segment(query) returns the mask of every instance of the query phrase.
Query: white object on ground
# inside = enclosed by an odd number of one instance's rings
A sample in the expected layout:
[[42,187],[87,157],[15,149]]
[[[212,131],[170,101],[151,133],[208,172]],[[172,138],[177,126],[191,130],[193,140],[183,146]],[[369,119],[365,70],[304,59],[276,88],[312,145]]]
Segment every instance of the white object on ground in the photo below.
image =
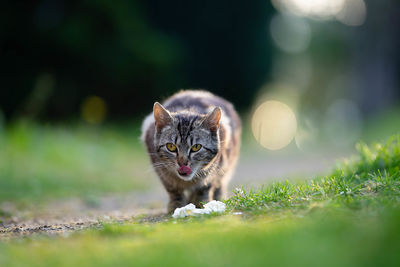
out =
[[184,217],[189,216],[190,213],[195,209],[195,205],[191,203],[185,206],[180,208],[176,208],[172,216],[174,218],[180,218]]
[[189,216],[196,216],[200,214],[209,214],[211,211],[204,209],[200,209],[196,208],[194,204],[191,203],[181,208],[176,208],[172,216],[174,218],[181,218]]
[[226,207],[225,203],[219,201],[213,200],[204,205],[205,210],[206,209],[211,211],[209,212],[224,212],[226,208]]
[[213,200],[208,203],[204,205],[204,209],[200,209],[196,208],[194,204],[191,203],[185,206],[180,208],[176,208],[172,216],[174,218],[181,218],[189,216],[196,216],[202,214],[209,214],[212,212],[224,212],[226,207],[226,205],[222,202],[214,200]]

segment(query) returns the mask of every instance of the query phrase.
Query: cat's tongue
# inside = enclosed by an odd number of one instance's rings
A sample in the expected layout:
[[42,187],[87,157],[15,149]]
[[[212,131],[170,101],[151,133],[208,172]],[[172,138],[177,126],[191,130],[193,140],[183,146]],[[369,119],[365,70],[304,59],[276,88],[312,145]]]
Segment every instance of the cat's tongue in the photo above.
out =
[[181,166],[178,170],[179,174],[184,175],[190,175],[192,173],[192,169],[190,167],[186,166]]

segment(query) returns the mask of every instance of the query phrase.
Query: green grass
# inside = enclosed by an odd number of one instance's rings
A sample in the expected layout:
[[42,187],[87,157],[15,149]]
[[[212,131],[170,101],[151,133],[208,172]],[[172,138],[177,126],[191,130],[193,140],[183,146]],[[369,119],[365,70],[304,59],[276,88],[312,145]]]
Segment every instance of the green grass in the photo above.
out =
[[387,192],[390,196],[398,196],[400,192],[400,135],[391,137],[385,144],[375,144],[370,147],[362,143],[358,144],[357,147],[359,154],[357,159],[349,160],[344,161],[341,165],[336,168],[331,175],[295,184],[287,181],[272,184],[258,191],[254,191],[236,190],[235,195],[226,201],[232,209],[246,210],[273,209],[288,208],[292,207],[296,208],[309,205],[311,203],[325,200],[349,203],[366,198],[370,198],[379,192],[380,197],[385,197]]
[[149,165],[143,148],[138,139],[138,127],[120,129],[116,127],[109,126],[100,128],[81,125],[67,127],[55,126],[46,126],[25,122],[20,122],[0,131],[0,201],[26,202],[42,202],[53,198],[74,197],[84,197],[101,195],[111,193],[118,193],[142,189],[148,184],[143,180],[144,167]]
[[[124,266],[128,265],[143,266],[280,266],[397,266],[400,261],[400,173],[399,169],[400,149],[400,136],[394,136],[384,144],[375,144],[370,147],[359,145],[359,155],[338,166],[330,175],[303,182],[293,183],[288,182],[276,183],[257,190],[250,191],[238,190],[234,196],[226,201],[230,210],[222,216],[211,215],[198,218],[188,218],[153,224],[141,223],[137,220],[123,224],[105,224],[102,230],[91,230],[78,233],[68,237],[36,237],[0,243],[0,266]],[[241,211],[242,215],[234,215],[233,211]]]

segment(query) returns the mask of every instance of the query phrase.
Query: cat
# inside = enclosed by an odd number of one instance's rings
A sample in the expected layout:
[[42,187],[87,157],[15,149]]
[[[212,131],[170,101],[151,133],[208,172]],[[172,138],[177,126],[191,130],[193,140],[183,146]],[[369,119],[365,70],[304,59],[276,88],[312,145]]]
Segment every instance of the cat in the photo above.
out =
[[189,203],[194,203],[197,207],[201,207],[201,203],[207,202],[214,199],[219,200],[226,197],[228,183],[232,176],[238,159],[241,140],[241,120],[231,103],[226,100],[207,91],[195,90],[183,90],[171,96],[162,104],[155,102],[153,108],[153,112],[144,119],[142,126],[142,140],[145,144],[153,166],[169,196],[168,212],[172,212],[176,208],[181,207]]

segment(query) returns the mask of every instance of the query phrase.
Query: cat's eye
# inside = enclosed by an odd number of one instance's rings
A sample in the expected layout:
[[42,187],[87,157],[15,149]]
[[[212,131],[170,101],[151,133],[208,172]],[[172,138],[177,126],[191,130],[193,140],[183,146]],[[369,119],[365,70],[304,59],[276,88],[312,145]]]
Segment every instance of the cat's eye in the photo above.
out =
[[192,146],[191,150],[192,152],[196,152],[200,150],[202,146],[203,145],[197,144],[196,144]]
[[171,152],[176,152],[177,148],[175,144],[169,143],[166,144],[167,149]]

